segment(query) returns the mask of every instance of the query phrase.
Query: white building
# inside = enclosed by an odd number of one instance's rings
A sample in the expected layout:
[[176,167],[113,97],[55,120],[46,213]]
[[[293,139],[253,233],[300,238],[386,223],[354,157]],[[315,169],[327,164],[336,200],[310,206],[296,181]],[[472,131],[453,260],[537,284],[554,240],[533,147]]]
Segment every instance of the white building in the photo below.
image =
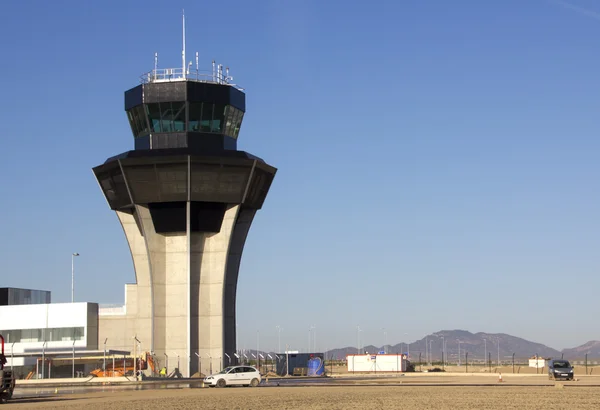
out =
[[36,304],[0,306],[0,333],[5,337],[5,352],[8,361],[7,366],[36,365],[36,357],[22,357],[30,353],[41,352],[51,353],[61,351],[70,351],[74,349],[78,351],[98,349],[98,303],[57,303],[53,304]]
[[543,368],[544,368],[547,360],[541,357],[533,357],[529,359],[529,367],[542,369]]
[[407,369],[407,356],[402,354],[362,354],[358,355],[348,355],[346,358],[349,372],[405,372]]

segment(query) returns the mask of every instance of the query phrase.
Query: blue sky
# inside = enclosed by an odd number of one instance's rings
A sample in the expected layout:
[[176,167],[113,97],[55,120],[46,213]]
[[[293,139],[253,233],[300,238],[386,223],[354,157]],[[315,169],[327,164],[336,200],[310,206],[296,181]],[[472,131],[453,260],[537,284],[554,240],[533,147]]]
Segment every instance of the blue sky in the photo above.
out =
[[509,333],[558,348],[571,347],[599,337],[596,327],[600,258],[598,123],[600,5],[591,0],[556,1],[538,0],[442,0],[349,2],[345,1],[147,2],[35,1],[6,2],[3,6],[0,116],[3,158],[0,164],[0,251],[3,285],[52,290],[54,302],[70,301],[71,252],[81,253],[76,262],[76,300],[122,303],[125,283],[134,281],[133,266],[121,227],[103,197],[90,169],[111,156],[134,147],[123,106],[123,92],[138,84],[138,76],[152,68],[154,51],[159,53],[159,66],[180,66],[180,9],[186,8],[188,56],[199,50],[201,64],[208,70],[212,59],[229,66],[236,81],[247,90],[247,109],[238,145],[280,169],[264,206],[255,220],[245,248],[238,288],[239,347],[255,348],[258,330],[261,349],[277,348],[277,325],[282,326],[281,343],[300,350],[307,348],[309,326],[316,325],[318,349],[356,345],[356,326],[360,325],[362,344],[383,344],[383,327],[390,343],[412,341],[442,329]]

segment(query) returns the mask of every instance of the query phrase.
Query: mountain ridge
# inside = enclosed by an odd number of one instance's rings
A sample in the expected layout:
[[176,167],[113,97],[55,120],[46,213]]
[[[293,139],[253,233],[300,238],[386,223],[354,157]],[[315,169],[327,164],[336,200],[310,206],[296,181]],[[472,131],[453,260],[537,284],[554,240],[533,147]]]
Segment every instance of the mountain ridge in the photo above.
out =
[[445,341],[445,352],[446,360],[450,362],[459,362],[458,353],[460,344],[460,361],[464,362],[467,352],[469,361],[484,361],[485,356],[495,364],[499,358],[500,362],[512,361],[513,356],[521,360],[536,356],[549,358],[562,357],[566,359],[583,359],[587,353],[589,358],[600,358],[600,341],[592,340],[580,346],[564,349],[560,351],[542,344],[504,333],[488,333],[482,332],[472,333],[466,330],[457,329],[453,330],[440,330],[408,344],[403,342],[394,345],[378,346],[371,345],[361,346],[360,350],[355,347],[346,347],[328,350],[326,356],[342,359],[351,354],[377,353],[384,350],[388,353],[410,353],[410,357],[413,361],[426,360],[426,356],[435,361],[441,360],[442,354],[442,341]]

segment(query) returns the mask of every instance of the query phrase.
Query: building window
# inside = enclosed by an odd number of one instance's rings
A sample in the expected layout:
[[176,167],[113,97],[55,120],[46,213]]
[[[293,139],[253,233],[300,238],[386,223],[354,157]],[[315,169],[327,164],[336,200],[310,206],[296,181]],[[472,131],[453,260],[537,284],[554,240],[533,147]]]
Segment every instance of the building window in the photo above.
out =
[[190,103],[189,108],[189,131],[196,132],[200,132],[200,127],[202,108],[202,103]]
[[223,133],[223,129],[225,113],[225,106],[220,104],[215,104],[214,108],[213,117],[211,125],[211,133]]
[[144,109],[141,105],[131,108],[127,113],[130,124],[134,137],[139,137],[144,136],[149,134],[149,131],[144,113]]
[[161,115],[160,108],[158,103],[154,103],[145,105],[146,111],[152,132],[163,132],[161,128]]
[[211,124],[213,112],[214,105],[212,104],[206,103],[202,103],[202,114],[200,122],[200,131],[203,132],[211,132]]
[[236,117],[234,121],[234,127],[233,134],[232,136],[237,139],[238,137],[241,126],[242,121],[244,114],[245,113],[240,110],[239,109]]
[[31,329],[0,330],[0,334],[3,335],[7,343],[35,343],[42,342],[84,340],[85,332],[85,327],[69,327],[67,328],[53,328]]

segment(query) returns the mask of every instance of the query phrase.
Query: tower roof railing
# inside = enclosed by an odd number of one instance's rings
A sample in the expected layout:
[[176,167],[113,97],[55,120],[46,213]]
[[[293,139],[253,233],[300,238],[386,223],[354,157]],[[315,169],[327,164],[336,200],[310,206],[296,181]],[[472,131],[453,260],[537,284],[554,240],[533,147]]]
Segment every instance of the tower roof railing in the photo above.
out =
[[203,71],[195,69],[190,69],[184,70],[181,68],[156,68],[140,76],[140,80],[141,84],[187,81],[192,81],[225,85],[231,86],[241,91],[245,90],[232,82],[233,78],[224,74],[222,70],[212,72],[208,71]]

